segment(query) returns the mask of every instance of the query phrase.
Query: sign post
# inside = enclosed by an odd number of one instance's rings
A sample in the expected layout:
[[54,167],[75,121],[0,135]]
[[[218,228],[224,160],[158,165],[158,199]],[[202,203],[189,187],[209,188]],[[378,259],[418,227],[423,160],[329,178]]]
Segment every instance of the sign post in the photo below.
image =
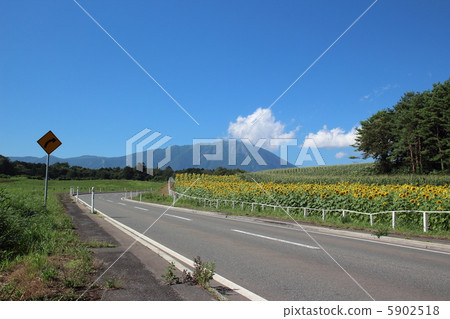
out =
[[46,166],[45,181],[44,203],[45,207],[47,203],[48,183],[48,174],[49,168],[50,154],[57,148],[62,144],[59,140],[53,133],[52,131],[49,131],[36,142],[44,149],[44,150],[47,154]]
[[94,206],[94,187],[92,187],[91,190],[91,212],[93,215],[95,211]]

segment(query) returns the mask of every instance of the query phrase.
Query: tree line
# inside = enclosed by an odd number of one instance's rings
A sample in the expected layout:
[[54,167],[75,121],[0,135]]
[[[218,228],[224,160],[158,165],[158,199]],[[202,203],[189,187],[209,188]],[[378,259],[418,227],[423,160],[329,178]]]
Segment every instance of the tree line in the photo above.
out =
[[[147,180],[165,181],[170,177],[177,173],[191,173],[215,175],[226,175],[244,173],[245,171],[238,169],[228,169],[221,167],[212,170],[200,168],[192,168],[175,171],[169,166],[164,169],[155,168],[152,175],[146,173],[146,168],[144,164],[142,171],[127,166],[123,168],[118,167],[112,168],[91,169],[79,166],[71,166],[66,162],[62,163],[58,162],[49,166],[49,178],[63,180],[92,179],[121,179],[149,181]],[[0,177],[23,176],[31,178],[43,179],[45,176],[46,165],[39,163],[31,163],[20,161],[11,161],[7,157],[0,155]]]
[[381,173],[399,172],[406,173],[424,173],[441,172],[448,173],[450,169],[450,81],[448,80],[443,83],[436,83],[431,90],[420,92],[406,92],[397,104],[390,108],[384,109],[374,114],[366,120],[360,122],[361,126],[357,130],[356,142],[353,146],[363,154],[363,158],[371,158],[375,159],[377,169]]

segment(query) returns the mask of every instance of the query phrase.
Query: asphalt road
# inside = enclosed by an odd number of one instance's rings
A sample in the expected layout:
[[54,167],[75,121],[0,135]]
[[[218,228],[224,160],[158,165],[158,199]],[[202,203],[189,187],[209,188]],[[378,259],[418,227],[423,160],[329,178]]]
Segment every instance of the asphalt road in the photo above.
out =
[[[145,231],[150,225],[154,224],[144,235],[190,259],[200,255],[203,261],[215,261],[217,273],[243,287],[268,300],[373,300],[450,300],[450,254],[388,245],[373,241],[363,241],[347,237],[340,237],[316,233],[311,234],[314,240],[299,228],[294,229],[275,225],[265,224],[170,209],[155,223],[164,212],[165,208],[122,200],[123,194],[96,194],[94,208],[139,232]],[[90,204],[90,195],[80,195],[80,199]]]

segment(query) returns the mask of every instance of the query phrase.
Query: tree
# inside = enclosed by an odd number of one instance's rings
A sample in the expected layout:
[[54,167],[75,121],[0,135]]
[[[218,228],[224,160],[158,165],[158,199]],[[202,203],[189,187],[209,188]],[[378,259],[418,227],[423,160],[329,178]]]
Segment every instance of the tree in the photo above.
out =
[[354,146],[359,151],[363,152],[363,158],[371,157],[375,159],[380,172],[386,173],[394,169],[408,170],[413,173],[425,173],[437,170],[444,171],[450,169],[450,81],[448,80],[443,83],[434,84],[431,91],[405,93],[397,104],[391,108],[380,111],[361,123],[361,127],[357,131],[356,142]]
[[378,169],[380,172],[387,173],[392,169],[391,155],[393,151],[393,147],[394,139],[392,135],[393,119],[393,114],[391,110],[382,110],[373,115],[369,119],[360,122],[361,127],[357,129],[357,133],[356,142],[353,146],[363,153],[363,159],[366,159],[370,157],[376,160]]
[[0,174],[3,174],[11,176],[15,175],[15,171],[14,167],[8,158],[1,155],[0,156]]

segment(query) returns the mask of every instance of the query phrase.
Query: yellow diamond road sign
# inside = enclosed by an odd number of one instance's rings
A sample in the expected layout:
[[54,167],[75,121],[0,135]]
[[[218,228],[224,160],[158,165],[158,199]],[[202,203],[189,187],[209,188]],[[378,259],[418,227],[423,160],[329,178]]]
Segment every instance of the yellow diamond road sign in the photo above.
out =
[[47,154],[51,154],[55,149],[59,147],[62,143],[53,133],[52,131],[48,131],[44,136],[40,138],[37,142],[47,153]]

